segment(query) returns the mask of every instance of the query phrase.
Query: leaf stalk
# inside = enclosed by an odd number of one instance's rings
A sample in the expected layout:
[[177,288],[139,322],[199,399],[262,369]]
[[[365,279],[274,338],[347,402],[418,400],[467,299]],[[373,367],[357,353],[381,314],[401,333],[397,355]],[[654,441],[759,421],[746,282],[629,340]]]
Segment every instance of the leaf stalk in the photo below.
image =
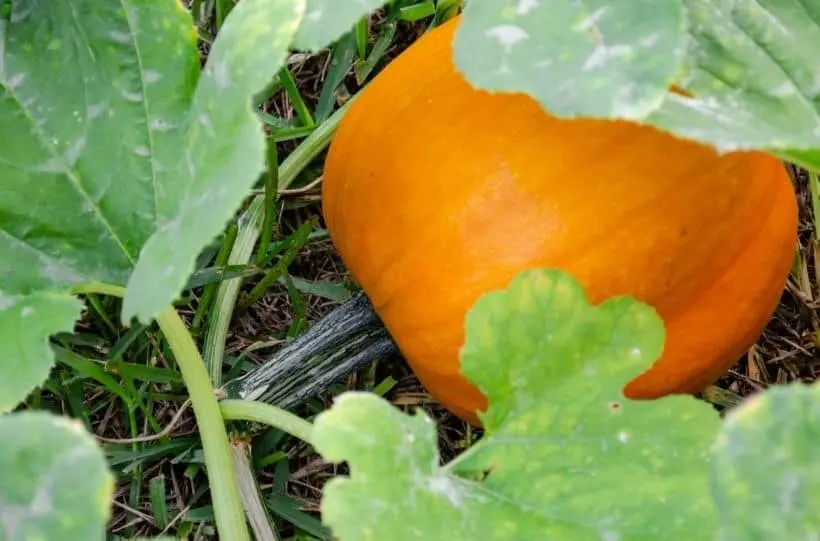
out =
[[[222,537],[238,541],[250,541],[238,484],[234,469],[227,432],[216,396],[199,352],[188,329],[173,306],[168,306],[155,319],[175,357],[190,397],[201,439],[217,529]],[[99,293],[123,298],[125,294],[125,287],[102,283],[92,283],[74,288],[71,292],[78,294]]]
[[227,432],[216,396],[200,354],[189,332],[174,307],[167,307],[157,318],[157,322],[171,348],[181,372],[191,399],[202,443],[217,529],[226,538],[238,541],[250,541],[238,484],[234,469]]

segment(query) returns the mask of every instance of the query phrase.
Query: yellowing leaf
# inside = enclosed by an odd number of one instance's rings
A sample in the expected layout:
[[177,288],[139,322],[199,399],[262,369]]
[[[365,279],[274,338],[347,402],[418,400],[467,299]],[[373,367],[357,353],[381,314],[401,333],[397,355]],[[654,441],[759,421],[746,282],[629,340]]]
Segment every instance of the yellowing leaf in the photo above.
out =
[[717,527],[714,506],[709,496],[707,452],[720,422],[715,410],[691,397],[672,397],[654,401],[629,401],[622,394],[623,386],[659,356],[663,340],[662,322],[651,308],[624,297],[592,307],[577,282],[559,271],[531,271],[523,273],[504,291],[487,294],[477,302],[467,318],[467,338],[462,354],[463,372],[487,394],[491,406],[484,417],[485,437],[452,463],[440,466],[435,426],[425,414],[404,415],[374,394],[347,393],[317,418],[312,440],[324,459],[349,462],[351,476],[335,478],[325,486],[322,507],[323,520],[341,541],[440,539],[456,541],[527,539],[570,539],[578,541],[665,539],[669,541],[711,539]]

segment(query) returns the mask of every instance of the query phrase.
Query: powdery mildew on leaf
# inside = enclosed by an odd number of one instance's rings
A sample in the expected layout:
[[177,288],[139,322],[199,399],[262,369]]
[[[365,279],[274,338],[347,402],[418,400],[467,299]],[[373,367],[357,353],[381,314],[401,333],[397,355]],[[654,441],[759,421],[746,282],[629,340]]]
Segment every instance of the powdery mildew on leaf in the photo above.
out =
[[582,115],[634,119],[642,119],[659,106],[683,58],[685,51],[685,20],[681,0],[620,0],[606,2],[602,0],[505,0],[493,2],[474,1],[467,4],[455,40],[454,56],[456,65],[475,86],[492,91],[529,93],[539,101],[545,109],[558,116],[575,116]]
[[322,520],[332,529],[334,536],[343,541],[434,539],[462,540],[491,539],[486,534],[487,523],[480,516],[493,515],[503,517],[506,505],[474,483],[449,474],[439,467],[436,426],[425,414],[412,416],[404,415],[376,395],[352,392],[340,396],[332,408],[317,417],[313,435],[314,445],[325,459],[338,462],[347,460],[352,472],[351,478],[336,477],[324,486],[322,502]]
[[718,505],[720,522],[719,541],[746,541],[752,539],[764,539],[768,541],[814,540],[820,528],[820,450],[820,388],[799,383],[773,387],[743,403],[727,415],[713,449],[712,470],[714,497]]
[[715,508],[709,497],[707,452],[720,423],[717,413],[708,405],[686,396],[647,402],[629,401],[622,396],[623,385],[647,367],[661,353],[663,324],[652,309],[629,299],[615,299],[593,308],[574,279],[558,271],[528,271],[519,276],[505,291],[486,294],[469,313],[462,361],[464,373],[486,393],[491,405],[484,418],[485,438],[450,465],[440,467],[434,424],[425,414],[405,415],[371,393],[347,393],[317,418],[313,436],[315,447],[327,460],[349,462],[351,477],[334,479],[326,485],[322,505],[323,520],[341,541],[388,539],[506,540],[511,539],[635,540],[658,539],[686,541],[712,539],[716,530]]
[[214,45],[208,65],[201,76],[193,20],[178,1],[137,2],[133,0],[66,0],[57,3],[23,0],[13,2],[8,20],[0,20],[0,123],[8,135],[0,147],[0,370],[0,412],[13,408],[46,377],[54,361],[47,338],[58,331],[71,331],[83,305],[67,293],[70,287],[97,281],[128,287],[123,312],[124,320],[135,314],[146,322],[172,301],[193,270],[197,254],[224,226],[264,168],[264,135],[251,110],[252,95],[264,86],[282,63],[304,9],[304,0],[246,0],[230,15]]
[[0,411],[11,409],[45,378],[54,358],[46,343],[49,334],[70,330],[82,307],[78,300],[55,293],[81,283],[102,282],[129,287],[123,315],[137,314],[146,322],[171,301],[185,283],[200,249],[220,231],[264,166],[264,138],[250,110],[250,99],[281,63],[304,7],[304,0],[248,0],[231,16],[215,45],[212,61],[200,79],[195,30],[189,15],[176,0],[147,3],[130,0],[72,0],[55,3],[20,1],[12,3],[9,19],[0,21],[0,122],[8,136],[0,149],[0,362],[6,375],[0,385]]
[[73,0],[56,4],[28,1],[13,3],[10,21],[0,22],[0,84],[5,92],[0,102],[0,120],[6,133],[14,133],[0,149],[0,259],[8,271],[0,275],[0,289],[15,294],[97,280],[124,285],[144,243],[159,223],[164,190],[173,183],[184,119],[184,105],[190,98],[198,69],[194,33],[186,13],[173,2],[158,2],[143,14],[132,2]]
[[114,481],[100,448],[79,422],[47,413],[26,411],[0,417],[0,441],[4,441],[0,458],[0,539],[8,540],[25,539],[66,539],[103,540],[109,517]]
[[4,295],[0,290],[0,344],[2,348],[0,355],[0,414],[11,410],[24,400],[31,390],[47,378],[52,365],[53,352],[50,348],[48,336],[57,332],[71,332],[74,327],[74,322],[81,312],[82,304],[78,299],[68,295],[45,292],[33,293],[29,295],[12,296]]
[[815,53],[820,47],[820,3],[801,0],[738,0],[718,2],[707,0],[683,0],[689,13],[690,46],[681,85],[698,98],[690,99],[670,95],[664,104],[648,118],[650,122],[680,135],[709,143],[724,151],[743,148],[792,149],[820,148],[820,72]]
[[351,29],[360,19],[386,4],[388,0],[306,0],[305,15],[294,38],[293,47],[300,50],[317,50],[328,45],[339,38]]
[[[12,3],[9,19],[0,21],[0,122],[9,136],[0,148],[0,287],[2,298],[25,304],[24,297],[47,291],[64,291],[77,284],[101,282],[128,287],[122,315],[148,321],[175,297],[193,270],[197,253],[222,229],[264,167],[264,136],[251,110],[251,96],[265,85],[283,61],[304,9],[304,0],[247,0],[231,14],[215,44],[205,72],[200,76],[195,30],[190,16],[176,0],[146,3],[129,0],[70,0],[56,3],[21,1]],[[20,335],[3,334],[0,346],[4,371],[20,375],[0,385],[0,407],[18,402],[30,388],[44,378],[54,356],[41,351],[45,337],[69,326],[62,301],[37,297],[37,315],[23,322],[21,313],[0,302],[0,316],[8,329],[26,326]]]
[[231,11],[212,47],[186,113],[187,125],[186,137],[178,151],[181,159],[176,170],[176,183],[165,187],[165,212],[154,235],[147,241],[128,284],[122,314],[124,320],[136,315],[143,322],[149,321],[182,289],[193,270],[196,258],[202,248],[219,233],[247,196],[247,191],[265,169],[265,141],[261,126],[251,107],[253,94],[265,86],[285,60],[288,49],[304,13],[305,0],[244,0]]
[[124,286],[143,245],[160,222],[164,188],[173,184],[184,120],[184,104],[190,99],[198,68],[194,33],[188,16],[176,2],[154,2],[144,14],[133,2],[74,0],[55,3],[27,1],[13,2],[9,21],[0,21],[0,122],[8,136],[0,147],[0,291],[5,299],[13,298],[15,306],[0,305],[0,363],[4,377],[0,387],[0,410],[12,407],[46,377],[54,356],[47,346],[47,336],[59,331],[70,331],[82,305],[75,299],[45,292],[95,280]]

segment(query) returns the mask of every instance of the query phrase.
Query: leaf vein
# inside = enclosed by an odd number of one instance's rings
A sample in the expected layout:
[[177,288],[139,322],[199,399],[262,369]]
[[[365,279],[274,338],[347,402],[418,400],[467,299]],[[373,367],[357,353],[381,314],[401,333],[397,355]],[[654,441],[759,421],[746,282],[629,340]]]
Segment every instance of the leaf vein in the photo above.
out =
[[[99,206],[93,200],[83,186],[78,174],[69,164],[64,162],[63,158],[53,146],[49,144],[45,135],[35,119],[32,113],[25,105],[18,93],[3,80],[3,86],[8,95],[18,106],[32,126],[32,133],[45,152],[53,159],[55,164],[62,165],[61,169],[70,183],[78,193],[89,205],[97,219],[108,232],[114,241],[120,248],[129,262],[133,265],[135,261],[118,236]],[[79,33],[86,42],[88,50],[92,50],[88,42],[87,37],[77,17],[76,6],[72,5],[71,10],[73,21]],[[90,78],[83,73],[84,100],[87,110],[90,105],[89,100],[88,82]],[[80,55],[81,51],[77,50],[75,54]],[[75,48],[78,43],[74,42]]]
[[12,243],[16,243],[21,247],[30,251],[38,255],[41,259],[45,259],[59,267],[69,269],[80,278],[86,281],[92,281],[92,279],[82,272],[66,264],[65,258],[58,258],[36,247],[13,235],[7,230],[0,228],[0,234],[8,238]]
[[159,229],[159,199],[157,173],[156,164],[153,158],[154,154],[155,144],[153,133],[151,129],[151,120],[149,110],[147,86],[145,80],[145,69],[143,55],[142,51],[136,38],[136,32],[134,23],[132,19],[132,7],[129,0],[121,0],[121,5],[125,14],[125,18],[130,30],[130,34],[133,39],[133,46],[139,68],[140,77],[139,78],[143,98],[142,103],[146,121],[145,125],[148,142],[149,152],[149,161],[151,172],[152,186],[154,194],[154,219],[156,228]]
[[[747,28],[743,27],[735,17],[729,17],[735,27],[739,29],[749,40],[762,50],[765,54],[779,69],[787,80],[791,82],[797,91],[797,97],[808,109],[816,114],[816,109],[811,98],[807,95],[802,87],[789,69],[767,48],[763,42],[759,41]],[[752,1],[773,18],[778,19],[758,0],[752,0]]]

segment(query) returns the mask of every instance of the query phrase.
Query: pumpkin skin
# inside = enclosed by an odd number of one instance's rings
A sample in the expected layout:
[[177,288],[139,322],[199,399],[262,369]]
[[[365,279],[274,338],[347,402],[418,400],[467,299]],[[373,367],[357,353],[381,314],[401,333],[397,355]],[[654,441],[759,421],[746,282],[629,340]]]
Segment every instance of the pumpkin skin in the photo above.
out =
[[323,179],[323,211],[331,238],[352,276],[365,292],[418,379],[441,404],[464,420],[480,425],[476,412],[486,409],[486,398],[459,373],[459,351],[463,343],[465,314],[483,293],[504,288],[523,269],[551,267],[569,272],[582,284],[594,304],[616,295],[629,295],[654,307],[666,324],[666,340],[662,357],[623,388],[626,398],[652,399],[671,394],[701,392],[729,369],[759,337],[777,305],[793,260],[797,231],[797,206],[793,186],[780,160],[762,152],[741,152],[719,155],[712,147],[676,137],[648,126],[622,121],[554,118],[525,94],[494,94],[472,88],[452,63],[452,43],[458,17],[424,35],[393,61],[364,89],[343,119],[329,149]]

